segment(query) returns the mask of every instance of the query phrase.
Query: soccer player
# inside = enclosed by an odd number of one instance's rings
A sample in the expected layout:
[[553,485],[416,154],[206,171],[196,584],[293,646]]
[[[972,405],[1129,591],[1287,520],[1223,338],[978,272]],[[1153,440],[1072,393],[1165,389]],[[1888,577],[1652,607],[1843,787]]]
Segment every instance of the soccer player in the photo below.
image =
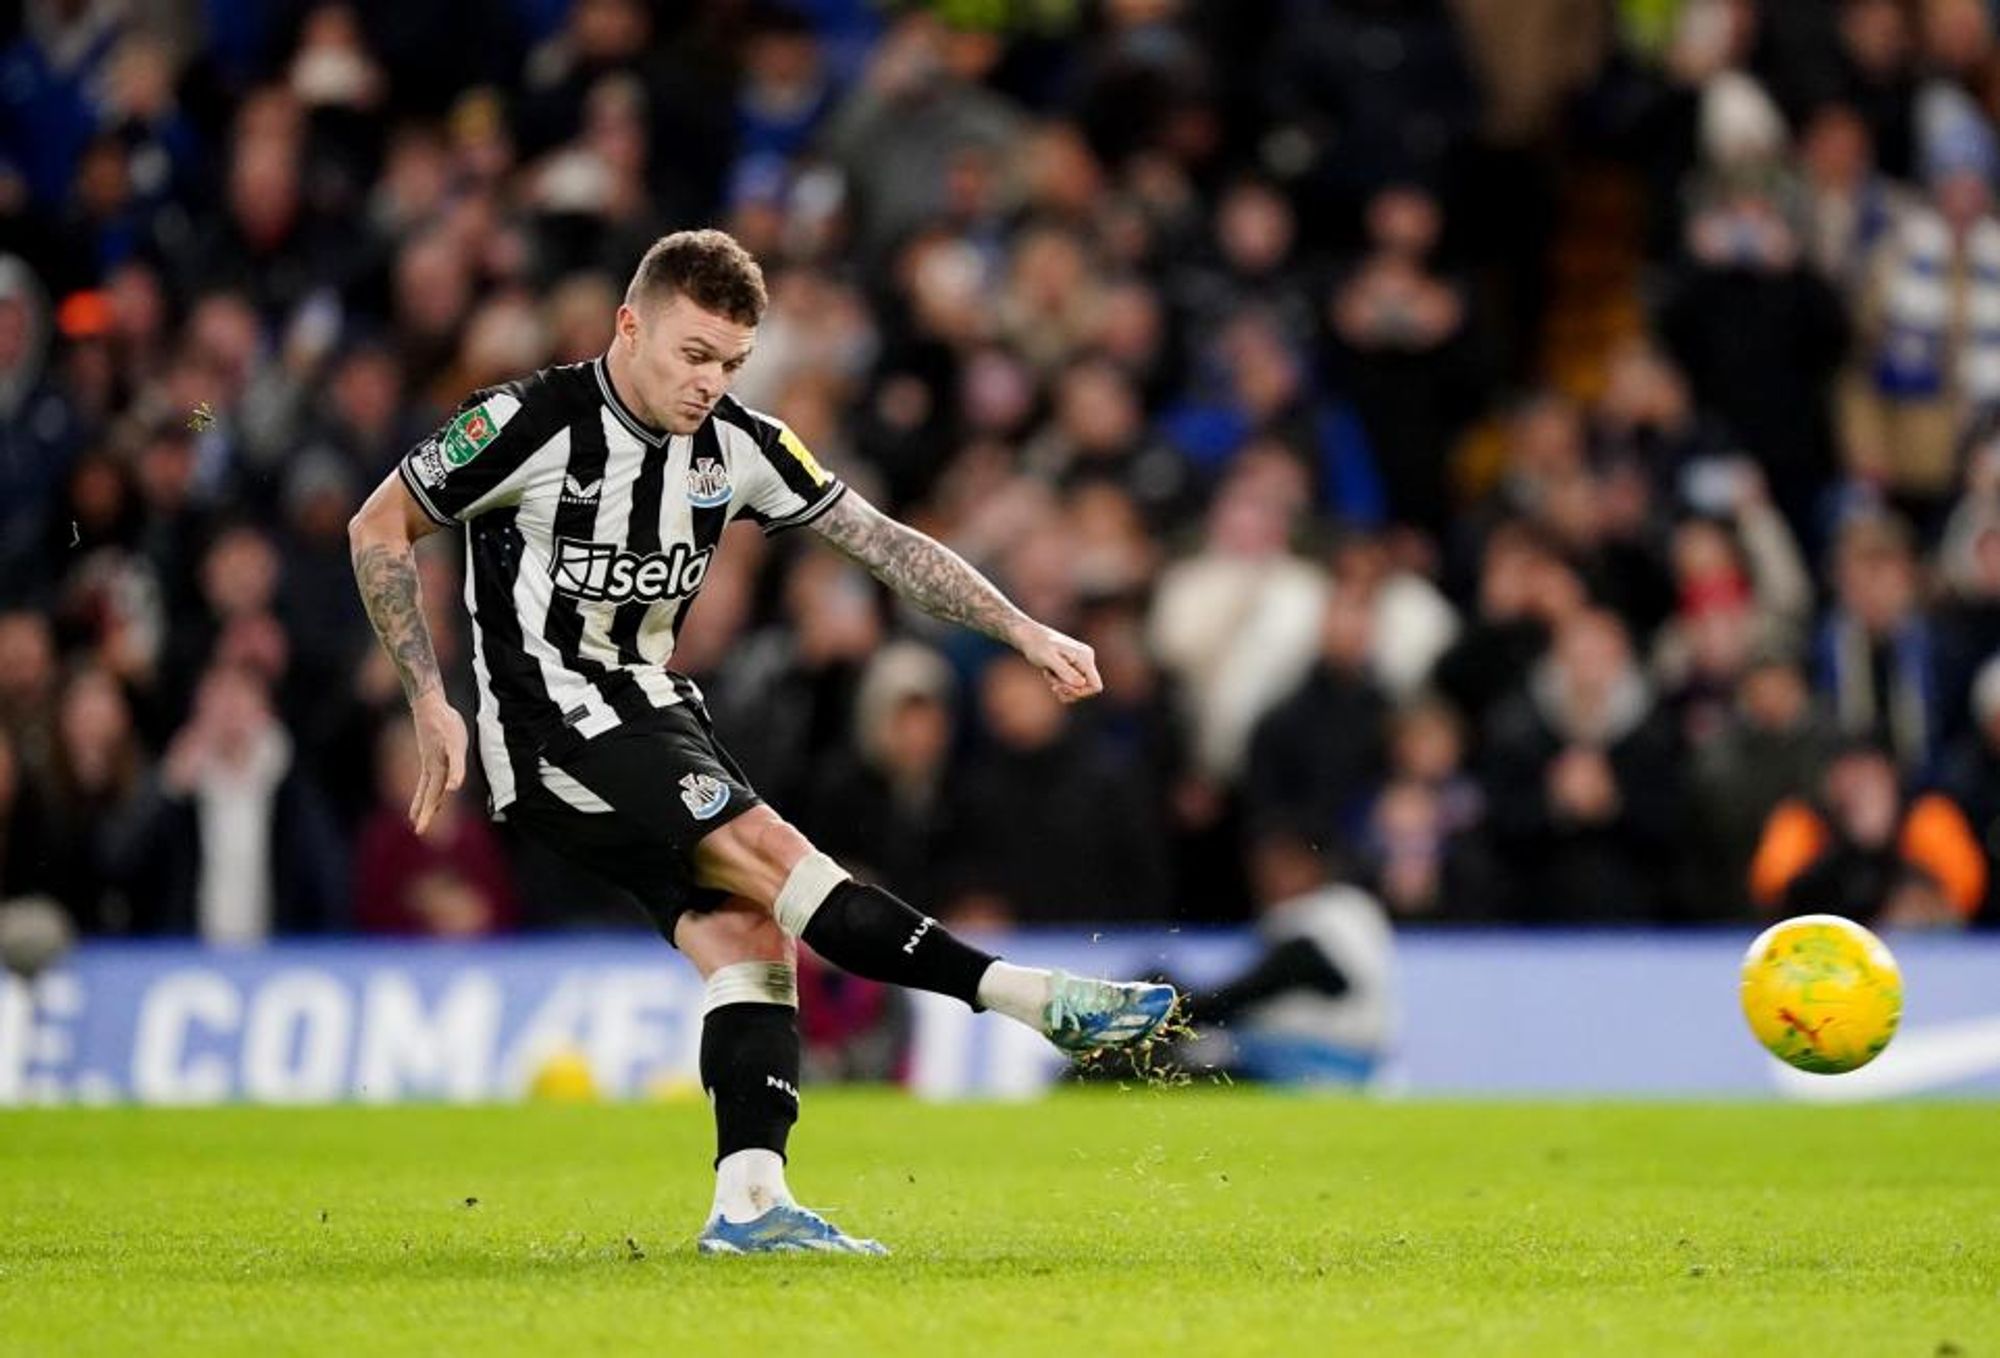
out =
[[409,813],[420,834],[463,777],[467,728],[445,697],[419,597],[412,542],[442,528],[464,528],[467,602],[474,621],[479,743],[493,813],[632,893],[706,981],[700,1071],[717,1123],[716,1194],[698,1248],[715,1255],[797,1249],[884,1253],[795,1203],[783,1177],[788,1134],[797,1117],[800,1062],[794,939],[858,976],[952,996],[1035,1028],[1068,1052],[1142,1044],[1159,1030],[1175,1002],[1169,986],[1097,981],[1012,965],[973,948],[887,891],[858,882],[760,800],[716,737],[696,685],[668,668],[679,628],[704,580],[726,523],[741,516],[771,534],[806,524],[914,604],[1014,646],[1067,703],[1102,689],[1091,648],[1027,617],[954,552],[883,514],[825,470],[789,428],[732,400],[727,390],[750,354],[767,298],[759,265],[730,235],[708,229],[664,236],[643,255],[619,309],[608,353],[472,394],[449,423],[406,455],[349,524],[354,567],[371,622],[400,672],[419,740],[422,771]]

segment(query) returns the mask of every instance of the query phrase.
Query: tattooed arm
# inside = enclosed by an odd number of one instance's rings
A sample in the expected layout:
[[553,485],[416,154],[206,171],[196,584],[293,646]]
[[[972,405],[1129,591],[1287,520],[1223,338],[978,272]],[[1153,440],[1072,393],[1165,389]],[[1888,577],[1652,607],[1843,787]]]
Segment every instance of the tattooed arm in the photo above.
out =
[[1066,702],[1090,696],[1103,689],[1091,647],[1030,619],[981,574],[948,547],[882,513],[851,488],[812,525],[828,541],[910,602],[939,618],[964,625],[1010,645],[1043,672],[1055,693]]
[[436,655],[423,613],[412,543],[439,527],[417,504],[396,473],[391,472],[349,523],[349,540],[357,583],[374,630],[395,664],[412,711],[420,755],[420,774],[408,815],[419,834],[427,828],[446,795],[462,786],[468,733],[463,722],[446,699]]

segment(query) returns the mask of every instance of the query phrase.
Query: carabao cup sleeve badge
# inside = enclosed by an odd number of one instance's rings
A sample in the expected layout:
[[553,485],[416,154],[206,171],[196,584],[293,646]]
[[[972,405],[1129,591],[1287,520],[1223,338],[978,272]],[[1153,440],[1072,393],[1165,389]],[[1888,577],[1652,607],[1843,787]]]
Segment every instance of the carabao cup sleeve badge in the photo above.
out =
[[445,459],[453,467],[462,466],[471,461],[498,436],[499,428],[483,404],[461,413],[446,430],[443,441]]

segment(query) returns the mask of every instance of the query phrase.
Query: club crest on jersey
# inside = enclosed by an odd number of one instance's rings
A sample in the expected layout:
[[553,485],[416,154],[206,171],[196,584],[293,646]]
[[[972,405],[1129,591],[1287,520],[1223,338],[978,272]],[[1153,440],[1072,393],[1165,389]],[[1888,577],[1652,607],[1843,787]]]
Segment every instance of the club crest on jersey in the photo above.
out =
[[686,543],[677,543],[668,551],[643,556],[619,549],[618,545],[565,537],[558,539],[549,572],[555,589],[587,602],[649,603],[692,595],[700,589],[713,555],[713,547],[695,551]]
[[446,429],[443,438],[444,459],[453,467],[463,466],[471,461],[498,436],[499,427],[482,403],[457,416]]
[[726,466],[715,458],[701,457],[695,461],[688,474],[688,500],[694,507],[711,508],[729,503],[733,489]]
[[681,799],[691,815],[698,820],[705,821],[711,819],[725,807],[731,797],[729,788],[711,775],[698,773],[687,773],[679,781]]

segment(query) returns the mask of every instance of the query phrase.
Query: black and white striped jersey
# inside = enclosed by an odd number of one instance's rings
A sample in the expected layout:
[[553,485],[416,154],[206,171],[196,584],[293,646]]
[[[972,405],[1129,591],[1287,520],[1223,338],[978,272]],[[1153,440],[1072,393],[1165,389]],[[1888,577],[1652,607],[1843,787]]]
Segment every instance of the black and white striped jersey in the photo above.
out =
[[404,457],[398,471],[413,497],[439,524],[466,526],[466,602],[474,620],[478,742],[496,814],[513,800],[526,780],[538,780],[560,794],[575,792],[544,757],[699,695],[691,681],[668,670],[678,630],[703,582],[725,525],[740,515],[771,533],[812,521],[846,490],[786,426],[725,396],[694,435],[667,435],[647,427],[620,401],[602,360],[549,369],[470,396],[450,422]]

